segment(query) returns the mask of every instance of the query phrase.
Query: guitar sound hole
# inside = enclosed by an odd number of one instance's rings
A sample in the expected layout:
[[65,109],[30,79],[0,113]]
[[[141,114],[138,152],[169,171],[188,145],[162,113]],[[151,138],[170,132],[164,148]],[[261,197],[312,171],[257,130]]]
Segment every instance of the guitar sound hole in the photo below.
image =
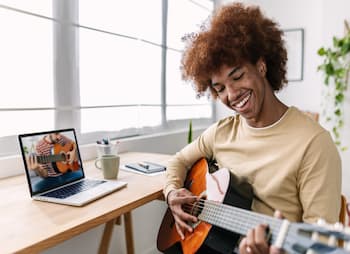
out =
[[199,202],[201,201],[194,203],[191,210],[191,214],[196,217],[198,217],[200,213],[201,213],[203,209],[202,206],[203,202]]
[[[194,216],[197,217],[200,215],[203,209],[203,200],[201,200],[199,201],[194,203],[187,206],[187,212]],[[189,222],[188,224],[193,228],[195,228],[199,225],[200,221],[199,219],[196,223]],[[186,212],[186,209],[185,210]]]

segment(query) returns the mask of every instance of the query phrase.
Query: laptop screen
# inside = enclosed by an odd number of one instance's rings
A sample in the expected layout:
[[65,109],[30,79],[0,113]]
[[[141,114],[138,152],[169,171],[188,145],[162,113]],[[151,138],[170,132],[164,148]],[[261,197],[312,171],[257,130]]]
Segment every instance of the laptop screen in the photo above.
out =
[[19,135],[19,140],[27,178],[29,184],[31,195],[33,195],[44,192],[83,178],[84,175],[81,158],[78,147],[75,131],[74,129],[63,129],[37,133],[23,134]]

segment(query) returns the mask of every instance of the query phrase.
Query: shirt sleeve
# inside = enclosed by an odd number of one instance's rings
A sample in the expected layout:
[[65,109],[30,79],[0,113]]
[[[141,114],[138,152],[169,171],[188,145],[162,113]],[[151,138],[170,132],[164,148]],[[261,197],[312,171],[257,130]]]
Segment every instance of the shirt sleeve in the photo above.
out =
[[318,220],[316,219],[322,218],[329,223],[334,223],[339,221],[339,217],[341,202],[341,160],[337,149],[331,137],[328,132],[323,132],[314,137],[306,151],[301,167],[298,173],[298,184],[299,196],[303,211],[303,221],[312,223]]
[[207,129],[196,139],[191,143],[186,146],[180,151],[178,152],[169,160],[166,172],[166,182],[163,191],[165,197],[167,198],[169,192],[175,189],[182,188],[188,171],[196,161],[203,157],[208,158],[213,158],[213,146],[215,138],[215,134],[217,126],[217,124],[214,124]]

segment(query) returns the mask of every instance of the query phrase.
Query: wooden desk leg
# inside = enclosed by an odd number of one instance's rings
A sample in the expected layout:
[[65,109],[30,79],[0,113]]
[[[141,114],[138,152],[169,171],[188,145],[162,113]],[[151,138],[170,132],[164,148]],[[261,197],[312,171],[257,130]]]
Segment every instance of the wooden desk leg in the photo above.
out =
[[134,254],[134,247],[133,238],[132,221],[131,212],[128,212],[124,214],[124,218],[125,234],[126,244],[127,254]]
[[116,220],[117,219],[113,219],[109,221],[105,224],[105,226],[102,238],[100,244],[98,253],[101,254],[107,254],[108,252],[110,242],[114,227]]

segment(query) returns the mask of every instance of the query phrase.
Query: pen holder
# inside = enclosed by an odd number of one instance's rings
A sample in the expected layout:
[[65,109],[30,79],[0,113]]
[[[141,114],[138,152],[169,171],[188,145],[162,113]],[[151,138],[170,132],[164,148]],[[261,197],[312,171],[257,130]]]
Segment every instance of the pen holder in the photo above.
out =
[[114,144],[96,144],[97,150],[97,157],[99,158],[104,155],[113,155],[117,154],[116,145]]

